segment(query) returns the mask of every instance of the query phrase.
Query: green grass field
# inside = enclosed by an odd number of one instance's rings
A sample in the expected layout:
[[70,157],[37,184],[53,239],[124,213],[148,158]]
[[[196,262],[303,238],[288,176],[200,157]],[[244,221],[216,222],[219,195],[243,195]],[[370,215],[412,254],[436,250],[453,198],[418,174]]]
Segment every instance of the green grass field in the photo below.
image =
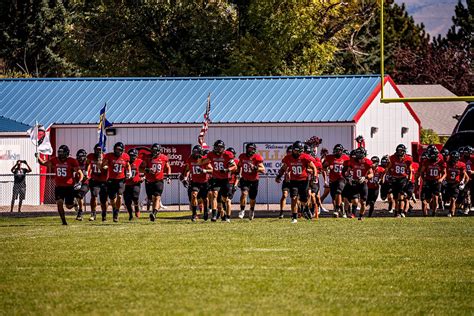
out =
[[292,226],[287,219],[234,220],[230,223],[193,223],[189,220],[165,218],[177,213],[161,214],[157,222],[151,223],[145,218],[129,223],[122,213],[120,223],[76,222],[70,217],[68,227],[61,226],[58,217],[17,218],[0,217],[0,314],[46,314],[50,315],[93,314],[351,314],[474,314],[473,218],[376,218],[363,221],[344,219],[322,219],[318,222],[301,221]]

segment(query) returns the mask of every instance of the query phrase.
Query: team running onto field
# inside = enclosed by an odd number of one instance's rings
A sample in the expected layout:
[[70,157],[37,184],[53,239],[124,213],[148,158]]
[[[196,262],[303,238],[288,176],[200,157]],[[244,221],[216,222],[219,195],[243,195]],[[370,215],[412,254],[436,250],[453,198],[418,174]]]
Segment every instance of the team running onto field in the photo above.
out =
[[[369,217],[373,215],[376,201],[379,196],[388,203],[388,211],[398,217],[407,216],[417,195],[421,199],[423,215],[435,215],[439,207],[449,206],[448,216],[455,216],[456,209],[468,215],[474,196],[474,185],[472,165],[474,160],[474,149],[468,146],[451,152],[444,149],[440,152],[431,144],[422,155],[419,163],[413,161],[403,144],[398,145],[393,155],[380,158],[375,156],[369,159],[363,145],[349,152],[340,144],[335,145],[331,155],[326,149],[321,150],[320,158],[316,156],[320,139],[314,137],[305,142],[297,141],[288,147],[275,181],[282,184],[279,218],[283,218],[288,194],[291,199],[291,221],[295,224],[300,216],[309,219],[318,218],[321,211],[328,212],[321,204],[329,194],[332,199],[334,216],[363,219],[367,212]],[[100,204],[102,222],[106,221],[108,204],[112,207],[113,222],[118,222],[122,198],[129,215],[129,220],[140,217],[139,197],[142,183],[145,182],[146,195],[151,204],[150,221],[154,222],[157,216],[165,183],[169,184],[171,169],[167,156],[163,154],[160,144],[154,144],[149,148],[143,147],[131,148],[126,154],[124,143],[117,142],[110,153],[103,153],[100,145],[96,145],[89,155],[83,148],[78,151],[75,159],[71,157],[68,146],[62,145],[58,148],[57,156],[47,160],[38,157],[39,163],[50,168],[55,175],[55,197],[62,224],[67,225],[64,207],[77,209],[77,220],[83,220],[84,196],[90,191],[90,221],[96,220],[97,205]],[[264,162],[254,143],[246,143],[245,152],[238,156],[233,148],[226,148],[223,140],[217,140],[211,152],[198,145],[194,146],[179,178],[188,191],[189,203],[193,221],[198,220],[198,211],[202,213],[203,220],[230,222],[233,197],[237,187],[241,190],[239,219],[245,218],[247,205],[249,201],[248,219],[253,220],[255,216],[255,208],[259,185],[259,176],[265,173]],[[320,179],[324,190],[320,196]]]

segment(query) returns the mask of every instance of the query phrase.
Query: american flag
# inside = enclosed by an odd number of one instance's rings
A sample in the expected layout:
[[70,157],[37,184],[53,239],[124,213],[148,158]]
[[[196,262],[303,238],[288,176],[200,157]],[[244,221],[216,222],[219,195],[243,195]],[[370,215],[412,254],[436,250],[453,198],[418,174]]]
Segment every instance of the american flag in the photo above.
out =
[[211,93],[209,93],[207,100],[206,111],[205,109],[204,118],[203,125],[202,125],[198,138],[198,143],[204,148],[208,148],[208,146],[205,141],[205,136],[207,132],[209,127],[209,123],[211,122],[210,118],[211,100],[210,102]]

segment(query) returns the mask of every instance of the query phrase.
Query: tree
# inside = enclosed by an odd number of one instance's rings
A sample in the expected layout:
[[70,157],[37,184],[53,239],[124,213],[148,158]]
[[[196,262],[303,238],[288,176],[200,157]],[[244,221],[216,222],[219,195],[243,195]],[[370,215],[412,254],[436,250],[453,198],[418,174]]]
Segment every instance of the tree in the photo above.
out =
[[314,1],[308,2],[285,0],[281,1],[250,1],[248,7],[242,4],[238,5],[240,24],[240,36],[235,49],[231,56],[232,66],[225,74],[236,75],[313,75],[327,73],[330,69],[339,42],[353,21],[351,14],[352,7],[345,2],[333,0],[329,1]]
[[[368,0],[360,3],[354,4],[357,8],[353,9],[358,13],[353,17],[358,20],[350,35],[342,41],[337,54],[336,65],[344,69],[345,73],[356,74],[369,74],[380,73],[380,6],[379,1],[373,0]],[[421,49],[429,45],[429,35],[426,34],[423,24],[417,25],[407,11],[404,4],[400,5],[396,4],[393,0],[385,0],[384,13],[384,47],[385,67],[386,73],[391,73],[395,67],[395,60],[399,51],[408,49],[412,50]]]
[[22,72],[28,75],[41,76],[61,76],[72,73],[74,67],[64,56],[61,45],[66,35],[66,30],[68,15],[61,1],[55,0],[40,0],[14,1],[0,0],[0,56],[4,61],[5,68],[9,72]]
[[421,144],[440,144],[440,139],[438,135],[431,129],[421,129],[420,134],[420,140]]

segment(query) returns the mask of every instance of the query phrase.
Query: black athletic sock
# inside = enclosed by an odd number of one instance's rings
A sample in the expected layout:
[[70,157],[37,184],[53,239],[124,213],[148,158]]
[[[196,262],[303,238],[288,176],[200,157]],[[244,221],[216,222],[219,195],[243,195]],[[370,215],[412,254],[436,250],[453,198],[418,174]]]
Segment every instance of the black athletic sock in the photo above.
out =
[[369,217],[373,217],[372,216],[374,209],[374,203],[370,202],[372,203],[369,203]]
[[217,210],[213,209],[212,210],[212,217],[215,218],[217,217]]
[[158,212],[158,210],[157,209],[153,209],[152,213],[153,211],[153,215],[155,215],[155,217]]
[[297,213],[292,213],[292,219],[297,219]]
[[245,205],[240,205],[240,210],[243,211],[245,210]]
[[253,212],[255,209],[254,205],[253,207],[252,205],[250,208],[250,212],[251,210]]
[[192,211],[192,215],[194,218],[197,214],[197,206],[191,206]]

